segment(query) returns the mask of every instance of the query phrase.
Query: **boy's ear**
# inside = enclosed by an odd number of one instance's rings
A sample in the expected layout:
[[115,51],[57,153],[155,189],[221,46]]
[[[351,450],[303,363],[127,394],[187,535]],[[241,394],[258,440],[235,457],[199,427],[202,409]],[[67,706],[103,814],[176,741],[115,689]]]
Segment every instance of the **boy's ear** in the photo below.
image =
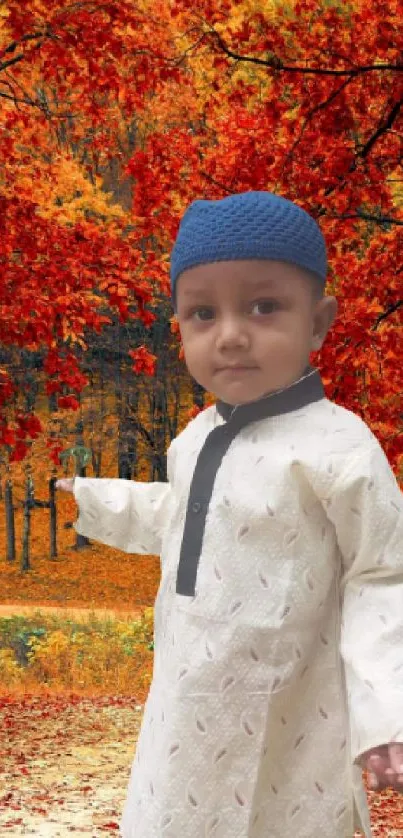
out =
[[312,351],[318,351],[322,347],[328,332],[332,326],[337,316],[338,310],[338,304],[337,299],[333,296],[328,296],[323,298],[318,302],[314,312],[312,342]]

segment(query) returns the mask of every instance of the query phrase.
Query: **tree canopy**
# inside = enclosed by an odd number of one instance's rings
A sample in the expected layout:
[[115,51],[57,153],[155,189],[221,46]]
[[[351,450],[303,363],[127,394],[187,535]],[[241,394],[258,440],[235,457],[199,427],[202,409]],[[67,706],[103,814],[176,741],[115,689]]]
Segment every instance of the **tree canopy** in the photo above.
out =
[[[327,241],[330,270],[328,288],[339,299],[339,317],[315,363],[320,368],[328,396],[361,415],[378,435],[395,470],[402,468],[401,413],[402,264],[403,0],[364,2],[252,0],[203,0],[193,5],[184,0],[113,0],[67,4],[61,0],[5,0],[0,6],[0,96],[3,106],[0,152],[4,164],[0,176],[0,341],[4,346],[46,347],[47,389],[60,394],[59,405],[74,408],[86,382],[74,351],[74,343],[84,343],[84,331],[100,331],[108,319],[100,310],[106,303],[124,319],[138,317],[148,326],[154,317],[147,307],[156,288],[169,296],[169,256],[182,213],[195,197],[217,198],[247,189],[268,189],[293,199],[317,218]],[[26,438],[42,432],[38,418],[10,408],[14,384],[6,369],[0,369],[0,445],[6,446],[12,460],[26,456]],[[132,206],[122,207],[114,194],[106,191],[106,173],[113,162],[132,191]],[[153,374],[153,359],[144,347],[132,347],[133,369]],[[180,335],[175,317],[170,321],[180,349]],[[58,447],[50,444],[50,456],[58,463]]]

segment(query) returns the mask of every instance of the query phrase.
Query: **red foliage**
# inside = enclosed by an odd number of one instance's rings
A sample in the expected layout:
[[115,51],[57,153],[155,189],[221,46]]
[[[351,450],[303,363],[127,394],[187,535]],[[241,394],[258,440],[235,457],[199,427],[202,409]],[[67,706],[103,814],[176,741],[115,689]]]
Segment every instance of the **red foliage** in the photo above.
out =
[[[0,153],[6,164],[0,192],[0,286],[2,302],[0,340],[4,345],[47,347],[47,391],[59,394],[59,403],[74,408],[86,381],[72,352],[66,351],[66,333],[79,340],[85,326],[98,332],[110,320],[98,311],[106,301],[122,318],[138,317],[148,326],[154,318],[144,307],[153,297],[152,282],[169,295],[167,261],[183,210],[197,196],[217,198],[234,191],[269,189],[294,199],[317,218],[327,239],[330,268],[328,289],[340,299],[340,316],[322,350],[313,360],[321,369],[328,397],[361,414],[380,439],[396,472],[403,462],[399,432],[401,425],[401,244],[401,216],[391,185],[400,162],[402,115],[402,0],[387,4],[374,0],[370,13],[364,4],[319,7],[315,0],[301,0],[273,14],[273,6],[251,12],[250,4],[232,4],[227,0],[201,0],[196,6],[184,0],[150,5],[123,0],[67,5],[60,0],[27,4],[9,0],[0,71],[7,74],[9,98],[0,139]],[[90,142],[93,165],[123,156],[116,139],[116,102],[122,118],[142,125],[126,172],[133,178],[133,229],[128,236],[120,222],[107,228],[95,220],[62,225],[43,217],[31,185],[55,177],[47,160],[57,153],[59,126],[70,132],[71,143]],[[4,370],[0,370],[0,445],[8,446],[14,459],[24,455],[24,442],[13,434],[10,419],[13,382]],[[156,360],[140,346],[131,353],[135,372],[153,375]],[[46,108],[31,90],[31,101],[15,102],[32,76],[50,97]],[[138,311],[130,311],[129,294],[136,298]],[[22,169],[28,173],[25,182],[15,176]]]

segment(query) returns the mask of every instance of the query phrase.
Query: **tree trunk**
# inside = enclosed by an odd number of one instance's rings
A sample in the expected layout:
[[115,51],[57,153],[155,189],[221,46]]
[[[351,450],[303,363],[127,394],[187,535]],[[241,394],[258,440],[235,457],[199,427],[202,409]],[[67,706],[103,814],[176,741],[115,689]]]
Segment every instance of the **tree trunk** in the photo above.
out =
[[50,514],[49,518],[50,534],[50,559],[52,560],[57,557],[57,515],[55,482],[57,478],[54,475],[49,481],[49,510]]
[[6,522],[7,550],[6,561],[8,562],[13,562],[16,558],[15,533],[15,527],[14,512],[12,490],[12,483],[8,478],[5,487],[5,500]]
[[[76,444],[84,447],[83,432],[83,424],[82,419],[79,419],[76,424]],[[76,538],[75,549],[79,549],[89,545],[90,543],[88,538],[76,532]],[[77,466],[76,474],[81,477],[86,477],[86,466]],[[79,393],[79,398],[81,402],[81,400]]]
[[29,554],[31,521],[31,513],[34,495],[32,478],[28,476],[26,484],[26,495],[23,507],[24,510],[23,519],[22,550],[21,561],[21,571],[25,572],[31,569]]

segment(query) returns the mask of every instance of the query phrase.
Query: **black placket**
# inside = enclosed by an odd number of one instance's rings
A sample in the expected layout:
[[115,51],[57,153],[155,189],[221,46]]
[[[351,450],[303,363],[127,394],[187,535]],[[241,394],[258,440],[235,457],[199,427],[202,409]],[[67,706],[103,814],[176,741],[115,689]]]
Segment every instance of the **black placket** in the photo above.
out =
[[221,401],[216,402],[216,410],[227,422],[213,429],[208,436],[198,456],[190,488],[183,536],[177,574],[176,593],[194,598],[198,566],[202,549],[206,517],[213,490],[215,478],[224,456],[236,435],[247,425],[265,418],[288,413],[324,398],[325,394],[319,371],[310,365],[305,371],[303,378],[283,390],[268,395],[257,401],[234,406]]

